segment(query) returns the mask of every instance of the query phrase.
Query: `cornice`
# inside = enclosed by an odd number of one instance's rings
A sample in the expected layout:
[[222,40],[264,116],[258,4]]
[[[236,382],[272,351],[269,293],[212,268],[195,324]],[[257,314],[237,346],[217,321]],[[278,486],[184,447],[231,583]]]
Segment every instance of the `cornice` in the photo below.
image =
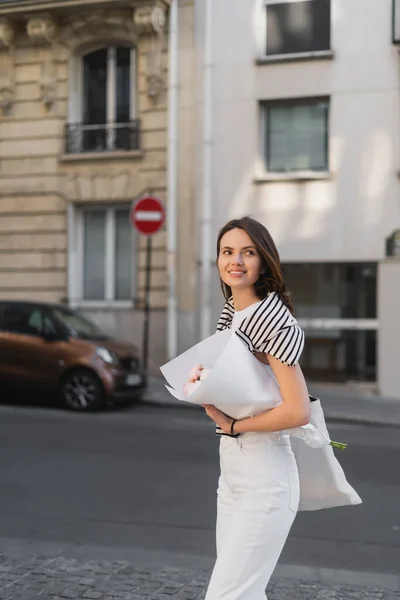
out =
[[[148,0],[16,0],[8,1],[0,0],[0,16],[18,15],[23,16],[45,11],[65,12],[66,9],[75,8],[89,9],[110,8],[139,8],[150,3]],[[159,0],[159,3],[168,8],[170,4],[171,0]]]

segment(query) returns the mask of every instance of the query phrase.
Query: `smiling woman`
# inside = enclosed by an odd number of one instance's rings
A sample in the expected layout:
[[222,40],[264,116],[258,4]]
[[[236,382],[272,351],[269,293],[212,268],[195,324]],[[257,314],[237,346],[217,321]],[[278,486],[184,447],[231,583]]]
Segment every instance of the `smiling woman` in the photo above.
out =
[[[268,374],[279,386],[280,403],[269,410],[253,408],[246,413],[251,415],[240,419],[233,418],[210,404],[203,405],[207,414],[217,424],[217,433],[220,437],[220,474],[217,497],[217,558],[205,600],[264,600],[266,587],[277,563],[298,510],[300,498],[300,483],[296,459],[289,432],[307,426],[309,431],[316,428],[309,423],[311,414],[310,399],[302,372],[298,363],[304,344],[304,335],[292,314],[293,308],[284,282],[278,251],[267,229],[260,223],[249,217],[229,221],[220,231],[217,243],[217,263],[223,292],[226,300],[216,331],[229,330],[237,335],[247,348],[264,364]],[[356,504],[361,501],[352,489],[339,504]],[[262,376],[244,368],[243,378]],[[229,392],[229,382],[223,382],[228,399],[235,394]],[[240,361],[246,362],[246,350]],[[338,505],[338,493],[332,505]],[[205,367],[198,365],[200,374]],[[236,355],[242,350],[237,346]],[[329,507],[327,503],[318,507]]]

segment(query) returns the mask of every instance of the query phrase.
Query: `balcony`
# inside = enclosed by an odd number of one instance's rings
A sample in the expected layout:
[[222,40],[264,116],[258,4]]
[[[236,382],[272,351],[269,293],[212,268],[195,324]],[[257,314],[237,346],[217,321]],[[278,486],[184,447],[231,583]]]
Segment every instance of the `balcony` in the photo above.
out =
[[66,155],[73,154],[90,153],[94,154],[99,153],[122,152],[135,151],[140,150],[140,131],[139,120],[135,120],[127,123],[120,123],[88,125],[80,123],[66,124],[65,151]]

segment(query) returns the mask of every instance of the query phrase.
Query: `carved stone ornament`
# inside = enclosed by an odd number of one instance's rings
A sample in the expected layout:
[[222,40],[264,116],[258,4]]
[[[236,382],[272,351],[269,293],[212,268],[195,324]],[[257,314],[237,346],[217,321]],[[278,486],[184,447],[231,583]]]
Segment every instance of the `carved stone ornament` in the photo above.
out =
[[10,47],[14,41],[15,35],[15,28],[13,24],[7,19],[2,19],[0,22],[0,47]]
[[133,44],[136,42],[137,33],[132,18],[132,9],[128,10],[107,12],[99,10],[79,13],[79,15],[70,15],[66,21],[60,36],[59,42],[73,51],[75,48],[79,48],[82,44],[96,40],[102,37],[107,38],[115,38]]
[[9,113],[12,107],[15,97],[15,87],[11,81],[0,81],[0,107],[4,114]]
[[162,74],[151,73],[146,76],[147,84],[147,94],[152,100],[156,100],[163,91],[165,87],[165,82],[164,78]]
[[134,12],[134,21],[138,34],[141,35],[156,33],[160,34],[165,30],[167,21],[165,4],[159,2],[153,2],[144,6],[136,8]]
[[43,16],[29,19],[26,29],[29,37],[32,41],[39,42],[46,42],[50,43],[54,40],[57,33],[57,24],[51,17]]
[[55,68],[54,64],[51,62],[47,62],[49,63],[43,65],[40,79],[39,83],[40,87],[42,101],[47,108],[48,109],[52,108],[56,100],[57,96],[57,80]]
[[12,22],[7,19],[2,19],[0,22],[0,49],[2,49],[1,56],[0,92],[0,108],[4,114],[9,114],[15,99],[14,64],[14,50],[15,28]]

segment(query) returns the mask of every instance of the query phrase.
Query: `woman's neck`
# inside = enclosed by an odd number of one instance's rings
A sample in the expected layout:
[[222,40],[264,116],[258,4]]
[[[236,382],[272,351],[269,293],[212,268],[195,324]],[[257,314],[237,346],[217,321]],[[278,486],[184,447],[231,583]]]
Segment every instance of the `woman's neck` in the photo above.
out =
[[255,303],[260,301],[260,298],[256,295],[254,291],[236,291],[232,290],[233,303],[236,311],[240,311],[245,309],[249,306]]

